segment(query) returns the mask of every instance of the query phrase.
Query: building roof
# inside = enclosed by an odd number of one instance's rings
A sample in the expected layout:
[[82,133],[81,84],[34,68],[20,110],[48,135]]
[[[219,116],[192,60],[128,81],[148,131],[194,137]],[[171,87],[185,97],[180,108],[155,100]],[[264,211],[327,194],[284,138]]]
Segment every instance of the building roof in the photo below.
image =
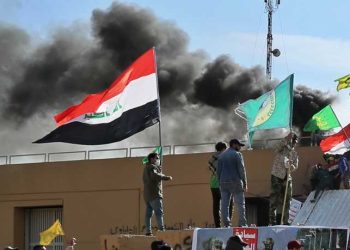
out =
[[319,197],[313,204],[309,201],[313,199],[314,191],[310,193],[307,199],[304,203],[302,207],[292,224],[292,225],[309,226],[315,226],[338,227],[346,227],[350,228],[350,218],[349,214],[350,202],[350,190],[329,190],[320,193]]

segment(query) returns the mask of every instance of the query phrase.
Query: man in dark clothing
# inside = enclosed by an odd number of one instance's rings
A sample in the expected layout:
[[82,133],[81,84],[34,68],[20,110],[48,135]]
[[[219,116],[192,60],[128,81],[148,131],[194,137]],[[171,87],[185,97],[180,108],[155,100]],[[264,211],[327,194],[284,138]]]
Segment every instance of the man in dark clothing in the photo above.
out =
[[326,160],[328,165],[327,167],[329,172],[333,179],[332,182],[332,189],[337,190],[339,190],[340,189],[341,179],[339,172],[339,167],[337,162],[334,156],[329,156]]
[[34,246],[33,250],[46,250],[46,247],[42,245],[38,245]]
[[223,226],[227,227],[231,226],[231,222],[229,216],[229,205],[231,197],[233,196],[233,200],[238,212],[239,216],[239,226],[247,226],[246,214],[245,201],[245,196],[244,194],[247,190],[247,181],[246,174],[243,157],[239,151],[244,144],[235,139],[230,140],[230,146],[227,150],[220,154],[218,162],[217,176],[220,184],[221,199],[221,210]]
[[349,189],[350,170],[350,166],[349,165],[348,160],[345,155],[341,155],[337,157],[339,158],[338,162],[339,170],[339,174],[340,178],[343,182],[344,189]]
[[151,250],[172,250],[172,247],[162,240],[156,240],[151,243]]
[[240,235],[236,235],[232,236],[228,239],[225,250],[243,250],[244,248],[244,247],[248,246],[248,243],[244,241],[243,240]]
[[320,192],[321,191],[327,188],[327,189],[331,189],[332,187],[332,181],[333,183],[332,177],[328,170],[327,171],[326,167],[321,164],[317,164],[314,169],[312,179],[314,181],[315,189],[314,199],[310,200],[311,202],[315,202]]
[[163,209],[163,205],[162,180],[172,180],[172,177],[162,174],[161,169],[159,156],[155,153],[148,154],[148,162],[144,168],[143,176],[144,190],[144,198],[146,205],[145,219],[146,235],[148,236],[152,236],[151,221],[152,216],[154,211],[157,221],[158,226],[158,230],[162,231],[166,229],[164,227],[163,214],[164,216]]

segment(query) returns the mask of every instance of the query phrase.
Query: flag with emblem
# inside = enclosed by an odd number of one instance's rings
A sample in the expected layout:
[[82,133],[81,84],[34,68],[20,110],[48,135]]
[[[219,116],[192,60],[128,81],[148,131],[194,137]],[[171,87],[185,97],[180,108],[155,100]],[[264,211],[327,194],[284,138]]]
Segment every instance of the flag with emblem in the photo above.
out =
[[37,143],[62,142],[77,144],[94,145],[111,143],[120,141],[137,133],[159,122],[160,116],[155,56],[155,50],[153,47],[140,57],[123,72],[105,91],[95,94],[88,95],[80,104],[72,106],[61,113],[56,115],[55,118],[58,127],[53,131],[41,139],[34,142]]
[[247,121],[247,125],[250,139],[252,142],[252,137],[255,131],[269,129],[290,127],[292,123],[293,101],[293,85],[294,75],[292,74],[270,91],[264,94],[256,99],[251,99],[239,105],[239,109],[243,112]]
[[342,90],[340,89],[350,88],[350,74],[347,75],[335,80],[335,82],[338,82],[337,89],[337,91]]

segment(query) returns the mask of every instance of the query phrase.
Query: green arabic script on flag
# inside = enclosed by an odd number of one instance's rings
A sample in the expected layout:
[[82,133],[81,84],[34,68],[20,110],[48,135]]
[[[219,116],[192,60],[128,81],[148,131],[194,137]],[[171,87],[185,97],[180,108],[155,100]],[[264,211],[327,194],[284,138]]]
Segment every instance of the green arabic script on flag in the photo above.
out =
[[245,113],[247,121],[249,135],[253,135],[255,131],[260,130],[279,128],[283,128],[291,126],[293,106],[293,85],[294,75],[290,75],[283,81],[272,90],[264,94],[256,99],[251,99],[243,103],[238,108]]
[[312,116],[312,117],[303,128],[303,131],[308,132],[313,132],[317,130],[329,130],[340,126],[339,122],[331,106],[327,104],[327,106],[317,113]]

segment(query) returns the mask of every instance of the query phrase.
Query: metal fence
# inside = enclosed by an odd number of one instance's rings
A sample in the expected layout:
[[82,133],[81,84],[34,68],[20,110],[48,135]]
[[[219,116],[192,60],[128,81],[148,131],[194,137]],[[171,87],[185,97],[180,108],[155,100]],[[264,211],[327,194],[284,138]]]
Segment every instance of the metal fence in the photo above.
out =
[[[47,153],[27,154],[3,156],[0,156],[0,165],[22,164],[31,163],[57,162],[64,161],[88,160],[117,158],[138,157],[146,156],[158,146],[146,146],[144,147],[121,148],[81,151],[59,152]],[[187,144],[175,145],[163,145],[163,155],[174,155],[196,153],[204,153],[213,152],[215,147],[215,142],[210,142],[208,143]],[[253,148],[256,149],[265,149],[273,147],[280,139],[268,139],[264,140],[258,140],[254,141]],[[301,137],[299,141],[299,146],[305,146],[310,145],[310,137]]]

